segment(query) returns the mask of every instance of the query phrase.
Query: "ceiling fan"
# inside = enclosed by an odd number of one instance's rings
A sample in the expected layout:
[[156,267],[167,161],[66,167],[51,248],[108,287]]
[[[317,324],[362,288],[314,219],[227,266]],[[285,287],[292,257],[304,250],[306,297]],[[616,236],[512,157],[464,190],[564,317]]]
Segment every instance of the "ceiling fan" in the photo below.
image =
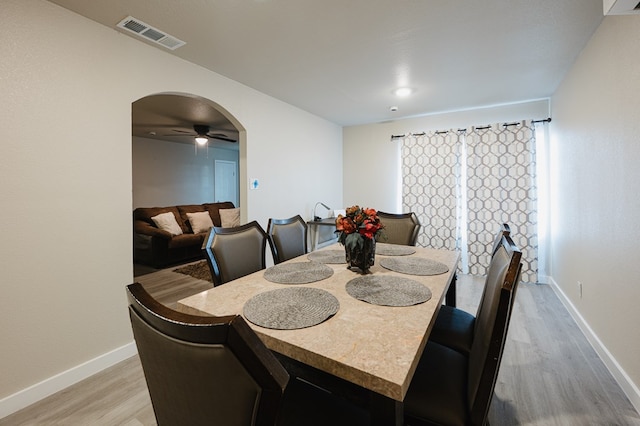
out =
[[235,139],[229,138],[226,134],[222,133],[211,133],[210,126],[206,125],[201,125],[195,124],[193,128],[195,132],[195,135],[188,131],[173,129],[174,132],[184,133],[190,136],[194,136],[197,143],[203,145],[207,143],[209,139],[215,139],[234,143],[238,141]]

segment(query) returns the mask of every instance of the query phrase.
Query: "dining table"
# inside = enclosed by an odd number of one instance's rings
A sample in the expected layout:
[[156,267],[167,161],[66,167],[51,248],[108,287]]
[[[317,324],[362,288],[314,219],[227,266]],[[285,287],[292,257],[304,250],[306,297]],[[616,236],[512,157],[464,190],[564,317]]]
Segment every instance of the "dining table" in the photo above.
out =
[[436,317],[450,287],[455,286],[455,277],[460,255],[459,251],[377,243],[374,266],[366,273],[346,265],[344,247],[336,243],[313,252],[305,254],[178,301],[177,310],[191,314],[220,316],[241,314],[271,352],[309,369],[361,390],[368,397],[371,425],[403,425],[403,402]]

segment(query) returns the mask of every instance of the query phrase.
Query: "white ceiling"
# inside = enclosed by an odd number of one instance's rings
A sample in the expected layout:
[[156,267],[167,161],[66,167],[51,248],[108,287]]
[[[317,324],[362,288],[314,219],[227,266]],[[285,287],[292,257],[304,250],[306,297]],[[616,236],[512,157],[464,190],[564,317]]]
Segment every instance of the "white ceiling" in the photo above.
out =
[[[550,97],[603,18],[603,0],[188,0],[49,0],[111,28],[129,15],[188,43],[176,50],[161,49],[341,125],[352,125],[385,121],[405,117]],[[415,92],[411,97],[399,99],[391,93],[399,86],[410,86]],[[394,104],[399,111],[389,111]]]

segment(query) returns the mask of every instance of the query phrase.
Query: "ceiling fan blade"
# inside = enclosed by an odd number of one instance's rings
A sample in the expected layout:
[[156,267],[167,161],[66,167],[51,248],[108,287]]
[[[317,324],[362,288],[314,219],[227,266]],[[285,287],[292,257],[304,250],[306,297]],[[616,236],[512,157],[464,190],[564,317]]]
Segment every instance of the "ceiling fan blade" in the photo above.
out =
[[205,135],[209,138],[214,139],[230,142],[234,143],[238,141],[237,140],[229,138],[225,135],[219,134],[209,134]]

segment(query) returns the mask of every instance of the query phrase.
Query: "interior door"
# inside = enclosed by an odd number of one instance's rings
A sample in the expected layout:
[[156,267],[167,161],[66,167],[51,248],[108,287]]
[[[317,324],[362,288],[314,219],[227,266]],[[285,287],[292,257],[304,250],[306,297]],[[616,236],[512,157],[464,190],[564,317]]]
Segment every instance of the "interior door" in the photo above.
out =
[[238,206],[238,181],[237,162],[221,160],[215,160],[214,167],[214,194],[216,202],[232,201],[237,208]]

